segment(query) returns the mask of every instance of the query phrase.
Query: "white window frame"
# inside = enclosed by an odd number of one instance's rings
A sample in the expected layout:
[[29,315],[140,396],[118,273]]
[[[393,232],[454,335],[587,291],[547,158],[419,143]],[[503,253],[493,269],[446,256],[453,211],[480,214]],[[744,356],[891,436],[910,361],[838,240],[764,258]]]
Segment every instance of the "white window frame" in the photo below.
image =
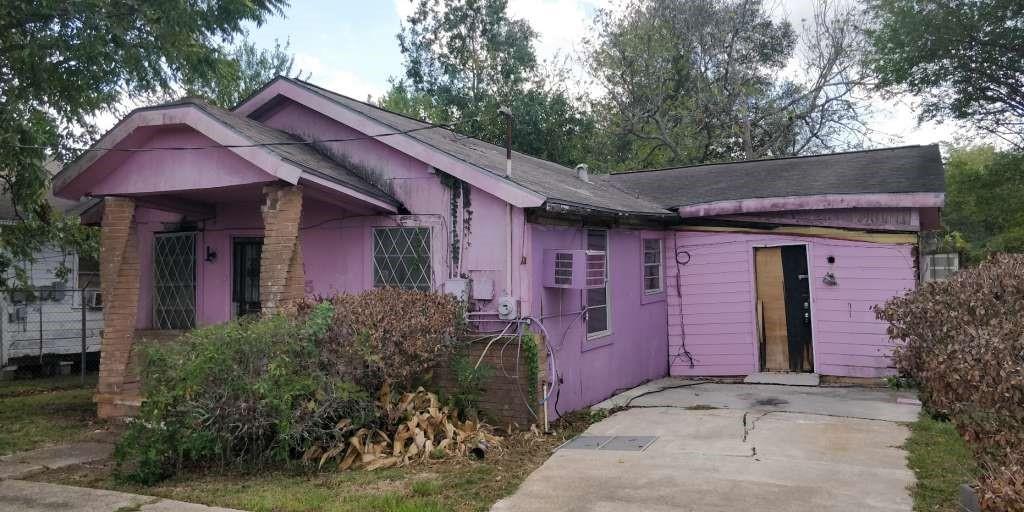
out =
[[[612,334],[612,309],[611,305],[610,280],[609,281],[611,263],[610,256],[610,231],[605,228],[586,228],[584,231],[584,244],[586,249],[590,250],[589,243],[589,239],[591,232],[601,232],[604,237],[605,283],[604,287],[605,295],[604,305],[599,307],[604,307],[606,312],[606,322],[605,329],[600,331],[590,332],[589,319],[589,312],[591,308],[588,299],[586,309],[588,318],[583,319],[586,332],[586,339],[589,341],[608,336]],[[589,294],[590,290],[586,290],[585,295]]]
[[[924,274],[924,281],[939,281],[948,279],[959,270],[959,254],[955,252],[949,252],[947,253],[936,253],[924,255],[926,267]],[[936,257],[943,257],[947,263],[946,265],[938,266],[935,263]],[[940,276],[936,275],[937,269],[947,274]],[[952,258],[952,262],[950,265],[950,258]]]
[[[664,276],[663,272],[664,244],[663,240],[659,238],[641,238],[641,281],[644,294],[649,295],[658,294],[664,292]],[[651,289],[647,289],[647,281],[646,270],[649,266],[657,269],[657,275],[658,287]],[[647,248],[646,246],[648,242],[654,242],[658,245],[655,253],[658,260],[654,263],[646,263]]]
[[[371,283],[374,288],[393,287],[403,289],[427,291],[432,291],[434,279],[433,258],[434,247],[433,246],[433,230],[427,226],[378,226],[371,229],[370,238],[370,257]],[[425,288],[417,286],[404,286],[401,284],[377,283],[378,265],[376,250],[376,244],[377,234],[379,231],[398,230],[407,230],[405,229],[424,230],[426,233],[426,239],[427,257],[425,273],[427,282]]]

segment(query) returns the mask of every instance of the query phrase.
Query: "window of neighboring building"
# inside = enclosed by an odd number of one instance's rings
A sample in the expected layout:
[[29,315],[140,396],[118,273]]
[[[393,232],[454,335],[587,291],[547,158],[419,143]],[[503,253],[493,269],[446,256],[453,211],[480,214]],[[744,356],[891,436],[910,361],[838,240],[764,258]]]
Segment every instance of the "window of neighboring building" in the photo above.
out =
[[588,288],[587,293],[587,313],[586,320],[587,334],[589,339],[610,333],[609,316],[609,292],[607,284],[608,268],[608,231],[601,229],[587,229],[587,250],[601,253],[602,258],[588,258],[588,266],[594,264],[603,266],[604,286],[597,288]]
[[78,259],[77,287],[80,289],[98,289],[100,286],[99,272],[100,268],[98,259],[96,258],[80,255]]
[[925,255],[925,266],[923,276],[925,281],[946,280],[959,270],[959,259],[957,253],[938,253],[936,254],[929,254]]
[[663,291],[662,268],[662,239],[643,239],[643,282],[644,292],[650,294],[658,293]]
[[430,291],[431,287],[430,228],[412,227],[395,227],[393,228],[375,228],[373,234],[373,266],[374,286],[379,287],[392,287]]

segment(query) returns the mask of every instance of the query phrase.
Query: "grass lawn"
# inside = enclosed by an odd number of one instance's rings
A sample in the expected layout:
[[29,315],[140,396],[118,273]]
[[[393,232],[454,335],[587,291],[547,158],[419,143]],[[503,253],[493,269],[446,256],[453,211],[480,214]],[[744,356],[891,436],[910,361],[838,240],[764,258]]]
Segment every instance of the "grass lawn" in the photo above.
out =
[[951,422],[934,420],[928,413],[922,412],[918,421],[910,425],[911,435],[904,446],[908,453],[908,465],[916,475],[917,483],[912,490],[915,512],[954,511],[959,510],[959,485],[966,483],[971,483],[977,478],[978,469],[969,450]]
[[191,472],[151,487],[143,487],[121,484],[112,479],[113,462],[108,461],[71,467],[33,476],[34,480],[139,493],[190,502],[261,512],[371,512],[487,511],[494,502],[512,493],[529,474],[547,459],[553,449],[585,428],[589,422],[584,416],[574,416],[569,421],[561,422],[556,435],[541,437],[526,436],[508,437],[502,455],[493,454],[480,461],[465,459],[429,462],[408,467],[373,471],[357,471],[310,473],[299,469],[260,472],[256,474],[219,471]]
[[92,400],[96,379],[95,375],[87,376],[87,388],[81,388],[78,375],[39,379],[31,379],[0,382],[0,455],[36,448],[41,446],[79,439],[85,434],[100,427],[95,415],[96,407]]

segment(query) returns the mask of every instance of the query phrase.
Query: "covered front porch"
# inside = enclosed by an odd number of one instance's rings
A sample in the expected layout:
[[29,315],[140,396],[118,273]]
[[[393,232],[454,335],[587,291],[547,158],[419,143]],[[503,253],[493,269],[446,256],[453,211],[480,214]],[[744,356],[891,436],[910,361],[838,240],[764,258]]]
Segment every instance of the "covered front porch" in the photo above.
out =
[[401,205],[380,189],[285,133],[249,125],[246,119],[201,103],[190,102],[161,108],[159,117],[144,109],[128,117],[96,145],[112,149],[91,154],[68,166],[56,179],[55,187],[63,196],[99,198],[95,206],[84,214],[85,221],[101,225],[101,279],[105,325],[101,341],[101,368],[96,400],[101,418],[134,414],[141,402],[140,380],[135,364],[137,343],[143,340],[159,342],[196,327],[224,322],[248,314],[277,311],[284,303],[305,296],[361,290],[373,286],[370,226],[391,224]]

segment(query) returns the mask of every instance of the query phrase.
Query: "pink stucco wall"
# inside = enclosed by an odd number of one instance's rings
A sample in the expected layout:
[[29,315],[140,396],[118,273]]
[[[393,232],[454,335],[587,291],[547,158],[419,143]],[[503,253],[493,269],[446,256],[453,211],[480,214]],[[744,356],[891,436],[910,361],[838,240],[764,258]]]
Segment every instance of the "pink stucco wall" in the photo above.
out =
[[548,403],[549,414],[553,417],[600,401],[623,389],[629,388],[648,380],[665,376],[667,372],[666,317],[665,292],[645,296],[642,285],[642,238],[663,238],[663,232],[619,229],[609,230],[609,271],[610,335],[588,341],[580,312],[585,305],[584,295],[580,290],[545,288],[541,271],[544,249],[585,249],[585,230],[578,228],[530,225],[530,257],[536,264],[531,280],[534,317],[540,319],[549,336],[548,340],[555,355],[557,376],[560,380]]
[[[685,265],[668,263],[668,348],[671,374],[679,376],[713,376],[744,375],[758,371],[759,366],[756,336],[754,247],[786,245],[806,245],[811,273],[811,314],[815,371],[823,375],[875,377],[894,373],[889,356],[893,346],[886,333],[886,325],[875,319],[871,307],[916,286],[912,246],[805,237],[740,233],[722,233],[679,231],[669,243]],[[826,286],[821,280],[828,271],[837,277],[837,286]],[[693,369],[681,351],[683,342],[695,360]],[[835,256],[835,264],[827,264],[827,256]]]

